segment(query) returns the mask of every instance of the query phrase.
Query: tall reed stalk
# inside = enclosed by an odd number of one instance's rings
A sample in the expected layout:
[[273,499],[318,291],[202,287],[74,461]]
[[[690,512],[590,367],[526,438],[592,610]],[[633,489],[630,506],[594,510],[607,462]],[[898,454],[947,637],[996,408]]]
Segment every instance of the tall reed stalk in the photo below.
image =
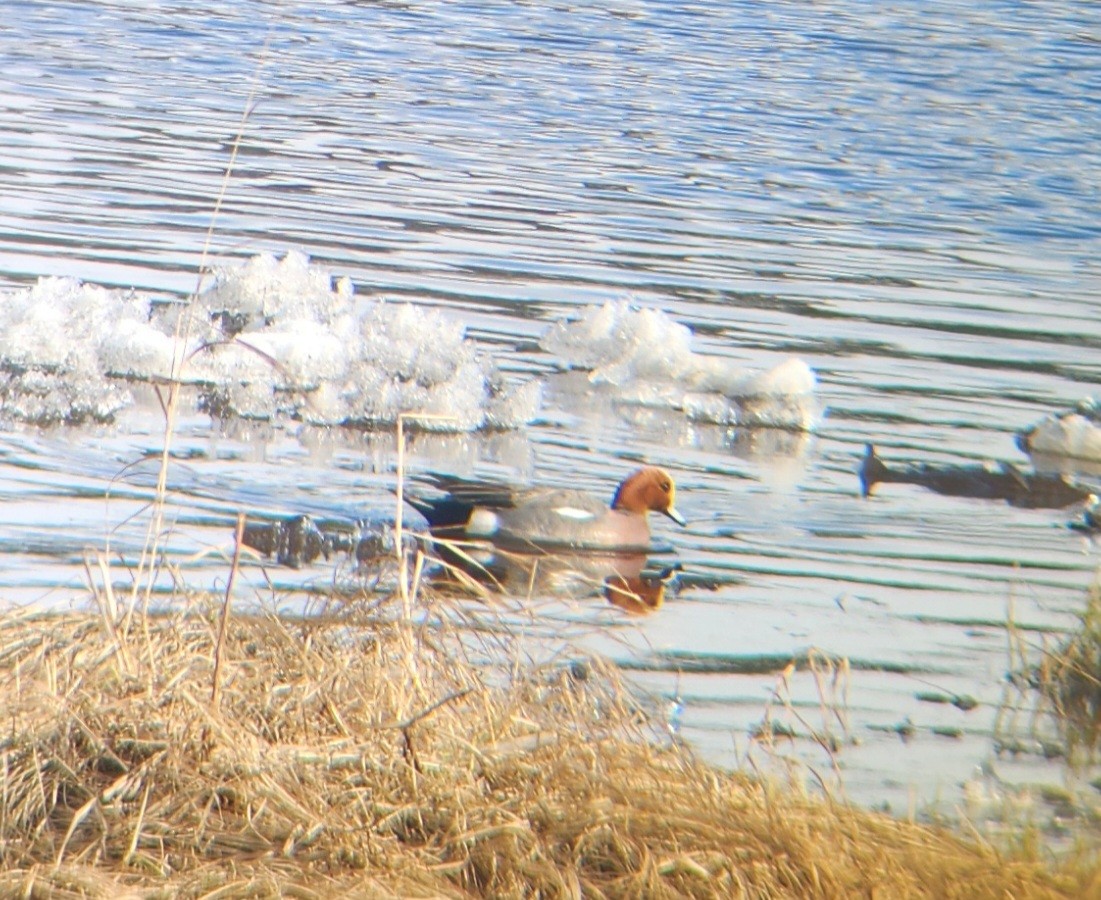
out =
[[218,220],[234,171],[241,144],[256,103],[256,97],[262,83],[261,76],[270,45],[269,37],[263,45],[232,145],[230,156],[221,181],[202,246],[195,287],[182,314],[176,319],[172,361],[166,395],[157,388],[164,420],[157,478],[150,519],[138,565],[134,574],[128,607],[122,629],[128,632],[140,600],[143,619],[148,610],[159,572],[158,560],[165,518],[171,450],[178,418],[182,379],[188,359],[187,346],[193,331],[195,306],[209,271],[210,251]]

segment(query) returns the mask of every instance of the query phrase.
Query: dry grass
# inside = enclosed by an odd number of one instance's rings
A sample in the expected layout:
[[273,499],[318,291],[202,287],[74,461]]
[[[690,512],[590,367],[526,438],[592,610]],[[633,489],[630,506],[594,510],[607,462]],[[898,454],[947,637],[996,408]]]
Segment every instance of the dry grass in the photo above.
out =
[[[1095,757],[1101,745],[1101,586],[1094,585],[1089,592],[1086,606],[1081,615],[1081,627],[1070,635],[1053,650],[1044,652],[1040,665],[1036,668],[1034,680],[1040,689],[1066,748],[1067,757]],[[1030,668],[1023,663],[1018,670],[1027,672]]]
[[481,667],[468,660],[459,631],[362,613],[324,620],[291,620],[261,615],[230,618],[221,637],[220,609],[212,602],[206,612],[145,618],[127,633],[108,628],[102,615],[0,615],[0,689],[4,693],[3,800],[0,816],[0,897],[667,897],[1065,897],[1101,894],[1101,882],[1084,873],[1062,872],[936,831],[794,794],[705,766],[662,740],[610,670],[596,662],[589,669]]

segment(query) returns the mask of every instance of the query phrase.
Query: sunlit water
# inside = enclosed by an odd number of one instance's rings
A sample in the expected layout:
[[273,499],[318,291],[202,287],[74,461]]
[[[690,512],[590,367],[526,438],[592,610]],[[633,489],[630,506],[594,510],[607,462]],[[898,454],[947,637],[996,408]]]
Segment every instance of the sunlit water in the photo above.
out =
[[[740,761],[787,661],[814,648],[852,665],[842,687],[796,672],[790,689],[807,728],[825,726],[819,698],[845,705],[850,736],[835,755],[846,794],[862,803],[954,807],[979,765],[1015,784],[1062,779],[1062,768],[1038,754],[998,755],[994,729],[1016,638],[1038,653],[1043,632],[1072,628],[1097,564],[1096,550],[1065,527],[1070,511],[1025,510],[886,484],[872,500],[860,499],[855,469],[868,440],[890,461],[1025,461],[1012,434],[1095,390],[1101,378],[1101,11],[1093,2],[1016,4],[713,3],[479,4],[8,2],[0,35],[0,276],[10,289],[53,274],[170,297],[193,291],[212,211],[243,111],[249,114],[212,240],[213,262],[235,265],[263,251],[301,250],[363,294],[413,300],[457,315],[506,374],[549,378],[542,419],[524,431],[416,438],[410,468],[485,474],[542,484],[578,484],[605,495],[640,458],[672,469],[688,529],[656,525],[695,579],[657,615],[641,622],[595,607],[570,607],[554,615],[607,618],[612,636],[588,638],[661,695],[681,698],[681,733],[713,760]],[[0,436],[0,588],[14,602],[62,606],[83,594],[87,547],[133,559],[144,541],[154,462],[136,463],[163,443],[157,401],[141,392],[114,427],[42,432],[16,425]],[[825,415],[814,436],[742,433],[581,393],[534,344],[548,324],[584,306],[629,296],[692,327],[698,350],[762,368],[795,353],[817,369]],[[392,509],[393,438],[242,424],[226,434],[196,413],[179,424],[169,546],[191,583],[223,585],[234,513],[385,517]],[[332,581],[333,562],[301,571],[267,569],[276,588]],[[981,701],[971,712],[918,698],[935,690]],[[832,761],[804,739],[802,756],[827,775]],[[268,590],[257,568],[241,590]]]

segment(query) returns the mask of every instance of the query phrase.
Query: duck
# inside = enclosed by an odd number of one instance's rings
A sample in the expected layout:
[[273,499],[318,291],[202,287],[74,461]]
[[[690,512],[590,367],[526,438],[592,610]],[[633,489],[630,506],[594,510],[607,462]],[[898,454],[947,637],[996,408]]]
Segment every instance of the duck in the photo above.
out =
[[469,480],[447,475],[427,475],[427,481],[444,496],[431,498],[407,492],[405,500],[427,519],[432,535],[454,539],[487,541],[499,547],[521,550],[569,549],[626,551],[650,548],[649,512],[661,513],[682,527],[688,523],[675,507],[675,483],[668,471],[656,466],[644,466],[630,473],[617,488],[609,505],[579,489],[517,489],[500,483]]

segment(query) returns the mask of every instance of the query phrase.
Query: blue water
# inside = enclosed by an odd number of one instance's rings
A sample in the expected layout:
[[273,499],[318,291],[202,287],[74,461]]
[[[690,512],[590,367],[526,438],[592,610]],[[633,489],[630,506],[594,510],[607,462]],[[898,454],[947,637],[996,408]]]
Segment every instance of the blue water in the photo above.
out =
[[[795,352],[818,369],[826,418],[811,439],[746,434],[574,394],[553,379],[543,420],[522,434],[420,438],[411,449],[412,467],[477,470],[544,484],[577,483],[604,494],[639,457],[672,469],[689,530],[660,529],[688,570],[722,583],[716,591],[690,587],[657,616],[596,640],[657,692],[684,699],[683,733],[715,760],[737,762],[775,687],[776,671],[742,673],[758,657],[783,659],[815,647],[853,660],[846,701],[855,738],[839,755],[846,793],[864,804],[953,804],[980,764],[1012,781],[1062,780],[1062,768],[1039,758],[999,757],[994,740],[1012,633],[1038,654],[1043,630],[1072,628],[1097,564],[1096,550],[1062,527],[1070,514],[940,496],[893,484],[869,502],[858,498],[854,471],[866,440],[892,460],[1027,462],[1013,444],[1014,431],[1097,390],[1101,368],[1101,8],[1092,3],[649,3],[560,4],[11,2],[0,28],[0,283],[12,289],[55,274],[172,297],[192,292],[235,136],[241,141],[211,238],[211,261],[231,265],[262,251],[302,250],[360,291],[449,309],[507,372],[530,377],[552,366],[530,343],[550,322],[584,305],[629,295],[693,327],[698,349],[760,368]],[[393,436],[348,436],[251,425],[223,434],[197,414],[180,425],[174,550],[200,586],[224,576],[225,525],[235,510],[324,514],[388,509]],[[120,525],[146,495],[103,501],[113,473],[159,443],[159,414],[151,399],[109,429],[41,434],[22,426],[1,434],[3,591],[18,602],[64,603],[81,592],[83,547],[140,539]],[[918,700],[929,684],[982,701],[971,713]],[[820,686],[800,672],[791,687],[806,715],[817,716]],[[886,729],[911,718],[918,731],[907,744]],[[959,740],[932,733],[944,724],[964,730]]]

